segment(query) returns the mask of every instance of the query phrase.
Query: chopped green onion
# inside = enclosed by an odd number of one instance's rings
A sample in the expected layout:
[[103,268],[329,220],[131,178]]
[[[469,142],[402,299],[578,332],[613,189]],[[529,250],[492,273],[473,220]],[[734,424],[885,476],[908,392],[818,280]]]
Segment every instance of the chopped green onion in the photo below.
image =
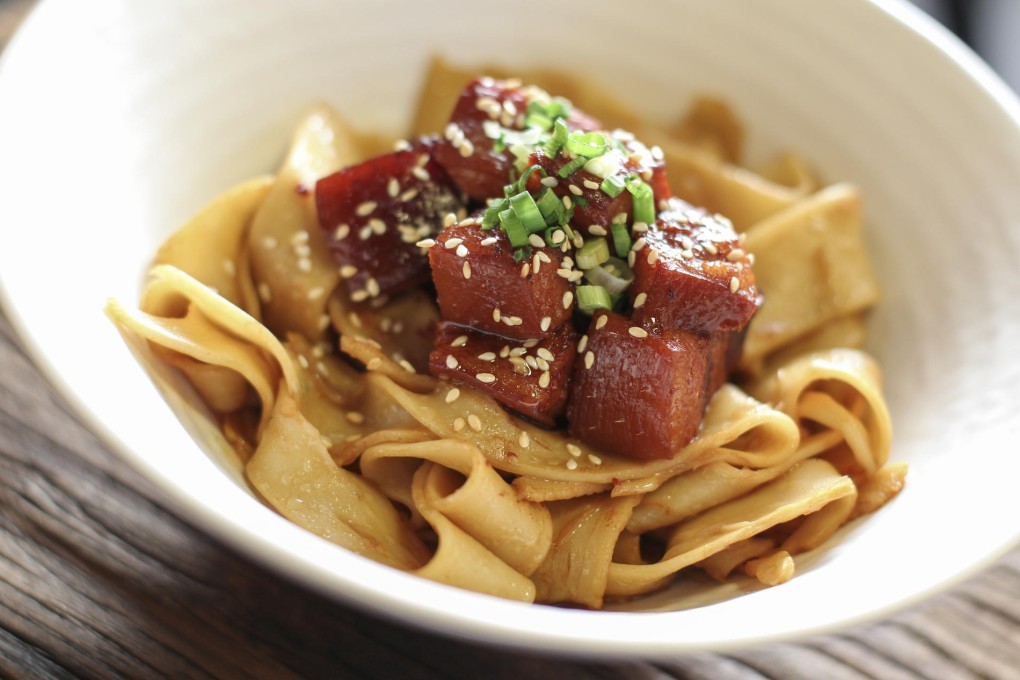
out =
[[483,212],[482,229],[489,230],[499,224],[499,213],[509,207],[509,201],[505,198],[492,199],[484,213]]
[[600,190],[611,198],[615,198],[624,190],[625,186],[624,180],[616,175],[608,177],[600,184]]
[[510,205],[512,210],[528,234],[544,231],[547,225],[543,216],[530,193],[523,191],[509,198]]
[[634,280],[634,272],[621,261],[612,258],[604,264],[584,271],[584,277],[590,284],[603,287],[612,295],[618,295],[625,291]]
[[573,203],[578,206],[584,208],[588,207],[589,203],[588,199],[583,196],[574,196],[573,199]]
[[609,145],[605,135],[597,132],[584,132],[576,131],[569,134],[566,141],[565,146],[567,150],[578,155],[586,158],[590,158],[602,155],[608,151]]
[[539,194],[536,203],[547,224],[554,224],[560,221],[561,216],[565,209],[561,200],[550,188],[544,188]]
[[545,149],[546,155],[550,158],[554,158],[561,148],[565,145],[569,131],[563,119],[555,119],[553,126],[553,135],[546,144]]
[[628,191],[633,195],[633,218],[635,222],[643,222],[647,224],[652,224],[655,220],[655,215],[654,196],[651,187],[636,175],[632,173],[626,180],[626,184]]
[[526,191],[527,189],[527,184],[531,175],[535,172],[539,172],[543,178],[547,175],[547,173],[544,168],[537,164],[531,164],[522,173],[516,184],[517,192]]
[[523,246],[515,249],[513,255],[515,262],[519,263],[526,260],[530,258],[532,253],[532,250],[530,246]]
[[613,302],[607,290],[600,286],[586,285],[576,286],[576,297],[578,308],[583,312],[591,314],[600,309],[611,310],[613,306]]
[[617,255],[622,258],[627,257],[632,244],[632,240],[626,224],[613,223],[611,226],[611,232],[615,251]]
[[575,262],[580,269],[586,270],[606,262],[610,256],[608,244],[604,237],[596,237],[585,241],[584,245],[576,251],[575,258]]
[[558,172],[559,177],[564,179],[570,176],[575,172],[582,168],[587,161],[587,159],[583,157],[579,157],[570,161],[560,168]]
[[500,220],[503,231],[505,231],[512,246],[516,248],[527,245],[529,233],[511,207],[499,213]]

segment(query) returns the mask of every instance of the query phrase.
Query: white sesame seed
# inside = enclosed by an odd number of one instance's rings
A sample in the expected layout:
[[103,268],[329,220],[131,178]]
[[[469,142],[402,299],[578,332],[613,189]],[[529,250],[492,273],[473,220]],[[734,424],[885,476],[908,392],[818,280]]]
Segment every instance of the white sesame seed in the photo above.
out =
[[655,248],[651,248],[648,254],[647,259],[647,263],[650,265],[654,264],[658,258],[658,252]]
[[378,357],[374,357],[370,359],[366,365],[366,368],[371,371],[379,369],[382,365],[382,360]]
[[583,353],[587,347],[588,341],[588,334],[584,334],[580,339],[578,343],[577,350],[578,353]]
[[520,278],[525,278],[529,275],[530,271],[530,263],[525,261],[522,265],[520,272]]
[[387,186],[387,193],[389,197],[394,198],[398,196],[400,192],[400,188],[399,181],[395,177],[389,179]]
[[378,297],[381,293],[380,285],[374,277],[370,277],[366,282],[365,286],[367,291],[371,297]]
[[365,416],[361,413],[354,411],[346,413],[346,419],[350,422],[354,424],[362,424],[365,420]]
[[372,230],[370,225],[366,225],[361,227],[359,231],[359,240],[366,240],[372,235]]
[[467,247],[462,244],[456,247],[456,255],[460,257],[466,257],[469,253]]
[[565,208],[569,210],[572,206],[572,202],[569,196],[563,196],[561,200]]
[[589,350],[585,353],[584,357],[585,369],[591,369],[594,362],[594,356],[593,352]]
[[452,403],[458,399],[460,395],[460,389],[455,387],[448,391],[445,397],[445,403]]
[[576,445],[572,443],[567,443],[566,448],[570,455],[574,457],[578,457],[582,454],[582,450]]
[[606,325],[608,321],[608,315],[604,314],[598,318],[595,324],[596,331],[597,330],[601,329]]
[[484,246],[495,245],[499,240],[495,237],[487,237],[480,242],[480,245]]
[[595,190],[599,189],[599,184],[591,180],[585,179],[583,183],[586,188],[590,189]]
[[732,262],[736,262],[745,259],[745,252],[739,248],[735,248],[728,253],[726,257],[727,261]]
[[628,330],[629,335],[636,338],[645,338],[649,335],[647,331],[639,327],[631,326]]
[[555,357],[549,349],[545,347],[541,347],[536,350],[536,354],[541,358],[547,361],[554,361]]
[[566,465],[567,469],[571,470],[575,470],[578,466],[577,461],[573,459],[569,459],[566,463]]
[[399,359],[398,364],[408,372],[411,373],[416,373],[414,366],[410,362],[405,359]]
[[634,267],[636,260],[636,252],[632,250],[628,254],[628,265],[632,268]]
[[739,289],[740,285],[740,281],[737,277],[733,276],[730,280],[729,285],[729,289],[731,293],[735,293]]
[[628,216],[626,212],[622,212],[617,214],[612,218],[611,222],[614,224],[625,224],[628,220]]
[[518,357],[523,356],[527,353],[527,348],[523,347],[516,347],[509,351],[510,356]]
[[453,428],[455,432],[460,432],[465,427],[466,423],[463,418],[458,417],[454,420],[453,424]]
[[365,201],[358,205],[355,211],[357,215],[363,217],[367,216],[373,212],[377,207],[377,203],[374,201]]
[[362,302],[368,299],[369,295],[368,291],[363,289],[359,289],[351,293],[350,298],[353,302]]
[[564,309],[569,309],[573,303],[574,295],[572,291],[566,291],[562,297],[562,305]]
[[[463,244],[463,239],[458,237],[448,239],[444,244],[445,249],[454,249]],[[448,216],[452,216],[455,218],[454,214],[449,212]]]
[[519,435],[518,440],[519,445],[523,448],[528,448],[530,444],[530,437],[527,432],[522,430]]
[[551,380],[549,371],[544,371],[540,376],[538,381],[539,387],[543,388],[543,389],[548,387]]
[[452,355],[448,355],[445,362],[447,367],[452,370],[458,368],[459,362],[456,357]]
[[532,268],[537,275],[540,271],[540,269],[542,262],[539,256],[540,251],[536,251],[533,257],[531,262]]
[[754,253],[748,253],[747,256],[747,262],[748,266],[753,266],[755,262],[755,257]]
[[563,244],[566,239],[565,233],[561,230],[557,230],[552,233],[551,238],[553,244],[558,245]]
[[474,376],[478,381],[487,384],[495,382],[496,378],[493,374],[489,373],[479,373]]
[[632,246],[631,250],[635,252],[640,250],[645,247],[646,241],[644,237],[640,237],[635,240]]
[[557,186],[559,182],[555,176],[546,176],[541,179],[540,182],[543,186],[552,188]]
[[541,319],[540,327],[543,332],[548,331],[551,324],[551,317],[546,316]]
[[413,188],[406,190],[400,194],[399,199],[402,202],[407,202],[415,198],[418,194],[418,189]]
[[423,167],[417,167],[412,170],[412,174],[418,179],[423,182],[426,182],[430,181],[431,177],[428,171]]
[[542,262],[550,265],[552,261],[549,255],[544,251],[539,251],[535,254]]
[[653,159],[661,162],[664,158],[664,153],[662,149],[657,144],[650,149]]
[[309,369],[309,362],[307,358],[303,355],[298,355],[298,362],[301,367],[305,369]]
[[681,250],[680,253],[681,257],[685,259],[693,259],[694,255],[693,251],[691,250]]
[[490,362],[496,360],[496,353],[489,351],[491,352],[486,352],[478,355],[478,359],[485,361],[489,361]]
[[474,414],[470,414],[467,419],[469,425],[474,431],[479,432],[482,430],[482,424],[480,418]]
[[472,272],[470,262],[464,261],[462,269],[463,277],[470,280]]
[[602,225],[594,225],[590,225],[588,229],[589,233],[595,236],[605,236],[609,233]]
[[543,238],[537,234],[529,234],[528,241],[531,246],[537,248],[542,248],[545,246],[545,242]]
[[635,222],[631,228],[633,232],[638,233],[643,233],[647,232],[648,228],[647,224],[643,222]]
[[451,347],[462,347],[466,345],[468,341],[468,335],[460,335],[453,340],[450,344]]
[[583,192],[580,188],[573,184],[569,184],[568,188],[571,193],[577,196],[582,196]]
[[335,240],[344,240],[349,235],[350,231],[350,227],[347,223],[342,223],[335,228],[334,235]]
[[312,268],[312,264],[310,259],[306,258],[300,258],[297,263],[298,269],[303,272],[310,272]]
[[364,327],[360,317],[357,313],[353,311],[349,313],[348,317],[351,322],[355,327],[359,328]]
[[502,358],[506,358],[510,355],[511,351],[509,345],[504,345],[499,352],[499,356]]
[[541,339],[533,338],[531,339],[525,340],[522,344],[523,347],[529,349],[533,348],[539,344],[540,340]]
[[561,268],[556,270],[556,274],[561,277],[569,281],[575,272],[569,269]]
[[386,231],[386,223],[382,220],[377,218],[373,218],[369,220],[368,225],[371,229],[373,233],[377,235],[383,235]]
[[416,245],[422,248],[430,248],[436,245],[436,241],[434,239],[428,238],[417,242]]
[[706,252],[712,255],[718,254],[718,249],[714,243],[710,242],[704,242],[702,245]]
[[493,312],[492,313],[492,317],[495,322],[499,322],[501,319],[501,313],[499,308],[494,308]]
[[352,265],[347,264],[341,267],[339,271],[342,278],[347,279],[351,278],[358,272],[358,268]]
[[470,140],[464,139],[458,147],[459,154],[463,157],[470,157],[474,152],[474,146]]
[[260,282],[258,286],[258,290],[259,296],[262,302],[267,304],[271,302],[272,298],[272,294],[269,285],[265,282]]
[[643,306],[647,299],[647,293],[642,292],[636,295],[633,304],[633,308],[637,309]]
[[529,368],[534,370],[538,370],[539,368],[536,358],[529,355],[524,357],[524,359]]
[[593,454],[588,454],[588,458],[591,463],[595,465],[601,465],[602,463],[601,458]]

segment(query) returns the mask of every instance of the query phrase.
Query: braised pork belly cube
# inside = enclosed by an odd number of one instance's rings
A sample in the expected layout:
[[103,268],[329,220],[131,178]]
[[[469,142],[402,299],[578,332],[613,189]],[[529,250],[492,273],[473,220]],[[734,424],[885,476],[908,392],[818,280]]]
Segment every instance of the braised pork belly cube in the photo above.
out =
[[563,415],[567,398],[569,381],[575,359],[578,337],[571,324],[565,324],[543,340],[514,341],[443,321],[439,327],[434,348],[430,356],[430,373],[475,388],[490,395],[506,407],[543,425],[555,426]]
[[709,398],[728,380],[741,355],[745,331],[717,331],[708,335],[709,341],[709,365],[707,373],[706,394]]
[[636,278],[629,291],[634,308],[633,319],[640,325],[652,328],[683,329],[707,333],[742,330],[760,304],[750,259],[741,246],[742,242],[726,218],[714,216],[672,198],[670,209],[659,213],[658,218],[643,236],[644,244],[634,253],[633,270]]
[[[547,99],[549,94],[530,86],[522,86],[514,81],[502,81],[482,76],[470,82],[459,97],[441,141],[436,146],[435,157],[447,171],[456,185],[470,197],[479,201],[503,195],[503,188],[514,176],[514,155],[509,151],[514,142],[501,141],[500,137],[507,131],[522,131],[525,126],[525,114],[530,100],[537,98]],[[565,121],[569,129],[592,130],[599,128],[600,123],[583,113],[572,109]]]
[[[563,177],[575,159],[561,151],[551,158],[540,148],[529,157],[529,164],[541,167],[549,179],[544,180],[561,199],[568,198],[573,211],[570,223],[572,228],[580,231],[586,236],[608,236],[614,220],[630,225],[634,220],[634,195],[625,187],[627,178],[635,175],[651,188],[652,195],[648,200],[653,212],[661,201],[668,200],[671,194],[661,153],[651,151],[626,133],[617,131],[613,133],[602,133],[610,142],[611,150],[586,162],[582,167]],[[541,192],[543,175],[534,172],[528,179],[528,189],[533,193]],[[624,149],[615,148],[612,135],[623,135],[615,139]]]
[[582,339],[574,369],[567,411],[569,432],[588,444],[616,454],[645,459],[672,457],[697,434],[708,398],[707,389],[710,347],[709,336],[682,330],[662,330],[652,335],[621,314],[600,312],[593,317],[586,342]]
[[515,339],[544,338],[552,333],[571,316],[574,304],[570,284],[556,272],[562,265],[562,253],[550,248],[535,248],[532,256],[521,262],[515,261],[514,250],[505,233],[498,228],[483,230],[474,217],[444,228],[428,252],[442,319],[482,331]]
[[406,150],[384,155],[341,170],[317,182],[315,194],[319,221],[352,298],[356,301],[397,293],[425,283],[429,278],[427,259],[416,243],[437,233],[446,214],[462,209],[463,203],[445,171],[430,156],[433,140],[423,139]]

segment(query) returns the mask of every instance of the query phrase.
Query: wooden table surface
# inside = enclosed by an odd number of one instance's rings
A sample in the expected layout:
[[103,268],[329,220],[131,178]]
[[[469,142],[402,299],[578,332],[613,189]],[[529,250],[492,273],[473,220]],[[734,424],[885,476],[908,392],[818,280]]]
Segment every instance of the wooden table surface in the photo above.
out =
[[[942,595],[891,618],[831,635],[725,654],[697,653],[665,661],[590,662],[558,659],[493,649],[408,629],[327,600],[281,578],[217,542],[173,514],[165,496],[124,464],[82,424],[27,358],[7,318],[0,313],[0,676],[13,678],[64,677],[131,678],[448,678],[713,679],[810,678],[815,679],[1020,678],[1020,550],[1015,550],[987,571]],[[31,4],[31,0],[0,0],[0,48]]]

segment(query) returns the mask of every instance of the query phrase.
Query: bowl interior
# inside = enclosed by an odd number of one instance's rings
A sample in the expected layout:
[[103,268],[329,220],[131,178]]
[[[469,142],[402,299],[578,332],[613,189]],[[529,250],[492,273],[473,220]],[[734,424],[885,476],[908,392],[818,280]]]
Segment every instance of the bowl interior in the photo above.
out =
[[[1012,490],[1020,471],[1015,442],[1020,431],[1020,364],[1012,358],[1020,339],[1020,121],[1015,100],[988,70],[931,21],[898,1],[885,6],[859,1],[745,3],[739,0],[642,0],[623,12],[597,3],[580,12],[572,5],[525,0],[509,16],[486,4],[433,3],[234,0],[133,3],[47,0],[33,13],[4,56],[0,73],[0,181],[8,190],[1,208],[0,274],[5,305],[39,362],[85,418],[126,458],[167,490],[200,525],[287,573],[329,593],[425,626],[491,642],[590,654],[661,653],[735,645],[823,629],[887,611],[968,573],[1017,542],[1020,495]],[[752,156],[791,147],[807,157],[827,179],[854,181],[864,192],[868,239],[885,295],[871,320],[870,348],[882,362],[896,434],[893,457],[910,462],[908,487],[892,505],[844,530],[830,544],[799,561],[795,580],[767,591],[692,582],[622,608],[664,612],[642,616],[515,605],[425,582],[336,549],[284,521],[255,501],[228,471],[196,445],[100,311],[108,296],[134,303],[147,264],[162,238],[233,182],[273,169],[302,110],[324,98],[363,128],[399,131],[407,120],[428,57],[438,51],[463,64],[550,65],[594,77],[655,119],[669,120],[695,92],[713,91],[732,101],[748,125]]]

